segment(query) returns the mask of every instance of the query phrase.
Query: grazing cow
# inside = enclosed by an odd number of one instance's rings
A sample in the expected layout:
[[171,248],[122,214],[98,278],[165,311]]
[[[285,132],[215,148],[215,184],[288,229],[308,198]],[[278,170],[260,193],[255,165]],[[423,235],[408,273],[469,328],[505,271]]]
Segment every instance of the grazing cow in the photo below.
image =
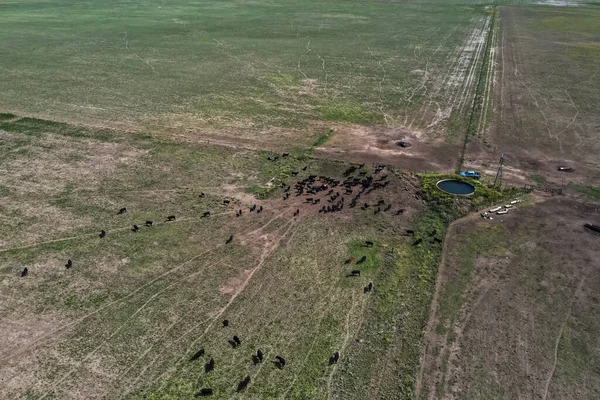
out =
[[394,214],[397,215],[402,215],[404,213],[405,209],[400,209]]
[[136,232],[140,229],[139,228],[138,226],[134,224],[131,230],[134,232]]
[[195,394],[195,397],[205,397],[210,396],[213,394],[213,390],[210,388],[203,388],[199,392]]
[[315,204],[319,204],[320,203],[320,199],[315,199],[312,204],[315,205]]
[[199,359],[200,357],[204,356],[205,352],[204,349],[201,349],[193,355],[190,359],[190,361],[194,361]]
[[167,216],[167,221],[174,221],[176,220],[176,216],[174,215],[169,215],[171,216]]
[[204,198],[205,197],[205,193],[203,192],[201,192],[199,196],[200,198]]
[[232,346],[231,347],[235,349],[237,347],[237,343],[234,341],[230,339],[228,339],[228,343]]
[[263,361],[263,352],[259,349],[257,352],[257,357],[262,364]]
[[283,152],[282,157],[288,157],[289,155],[289,153],[284,153]]
[[238,336],[235,336],[234,334],[233,339],[234,340],[236,344],[241,345],[241,341]]
[[251,380],[250,376],[247,376],[244,380],[239,382],[237,389],[237,392],[240,392],[246,389]]
[[390,205],[389,203],[386,208],[385,207],[384,211],[389,211],[392,207],[391,203]]
[[257,213],[261,213],[263,210],[263,206],[260,206],[257,211]]
[[377,202],[377,206],[385,204],[385,201],[382,199],[381,199]]
[[378,214],[381,210],[379,207],[374,211],[374,215]]
[[250,212],[252,212],[256,209],[256,205],[255,204],[250,207]]
[[364,256],[361,257],[357,263],[357,264],[361,264],[366,261],[367,258],[365,254]]
[[153,225],[153,221],[146,221],[145,224],[147,227],[151,227]]
[[294,213],[293,215],[294,217],[299,215],[299,209],[297,209]]
[[70,269],[72,266],[72,260],[70,259],[68,259],[67,263],[65,265],[66,269]]
[[287,200],[289,198],[290,194],[289,192],[285,194],[283,198],[283,200]]
[[371,241],[365,241],[365,247],[372,247],[374,243]]
[[296,176],[298,175],[298,171],[291,171],[291,175]]
[[100,235],[99,233],[99,238],[104,238],[106,235],[106,231],[102,230],[101,231]]
[[223,327],[228,327],[229,325],[229,320],[225,319],[227,320],[223,320]]
[[442,240],[438,238],[434,238],[433,241],[434,239],[434,243],[436,243],[441,244],[442,242]]
[[230,244],[231,243],[233,239],[233,235],[232,235],[227,239],[226,244]]
[[283,357],[279,356],[274,357],[278,360],[273,363],[277,366],[277,368],[281,369],[285,366],[286,362],[286,361]]
[[373,285],[374,284],[370,283],[364,288],[364,293],[371,292],[373,287]]
[[360,270],[352,270],[351,272],[351,276],[360,276]]
[[210,211],[207,211],[203,213],[202,218],[209,217],[210,215]]
[[28,275],[28,269],[26,266],[21,273],[21,275],[19,276],[24,277]]
[[306,171],[307,170],[307,166],[304,166],[302,169],[302,171]]
[[253,364],[254,365],[258,365],[260,362],[259,358],[255,355],[252,355],[251,357]]
[[414,232],[415,234],[414,230],[412,230],[406,229],[406,234],[404,235],[409,235],[414,237]]
[[280,156],[271,156],[267,158],[269,159],[267,160],[272,161],[277,161],[279,157]]
[[339,352],[335,352],[335,354],[330,357],[329,360],[329,365],[331,365],[336,364],[339,360]]
[[211,358],[209,362],[205,364],[205,372],[207,373],[213,370],[214,370],[215,363],[213,358]]
[[237,211],[235,215],[237,216],[235,217],[240,217],[241,215],[241,210]]
[[123,214],[127,212],[126,208],[121,208],[118,213],[119,214]]
[[223,201],[224,206],[225,205],[229,205],[230,204],[230,200],[226,199]]
[[413,246],[415,246],[421,243],[424,240],[421,238],[417,239],[412,245]]

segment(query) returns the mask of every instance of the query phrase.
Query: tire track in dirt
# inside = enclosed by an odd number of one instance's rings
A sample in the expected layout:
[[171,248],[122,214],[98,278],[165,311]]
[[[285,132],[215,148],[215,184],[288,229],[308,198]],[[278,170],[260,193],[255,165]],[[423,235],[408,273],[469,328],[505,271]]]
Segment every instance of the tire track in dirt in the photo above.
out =
[[[203,324],[206,320],[205,320],[193,326],[187,331],[182,335],[173,341],[169,342],[167,348],[178,342],[190,334],[194,330]],[[159,356],[156,356],[151,362],[147,364],[143,371],[138,375],[133,383],[130,388],[130,390],[133,390],[134,386],[141,378],[145,372],[150,366],[154,365]],[[215,317],[211,317],[207,319],[214,322]],[[277,229],[278,230],[285,227],[285,225]],[[186,354],[189,353],[189,347],[187,351],[186,349]]]
[[[177,365],[183,361],[194,346],[205,336],[215,323],[231,305],[235,300],[244,290],[247,286],[256,272],[261,269],[262,266],[268,257],[277,249],[280,242],[287,234],[297,221],[298,220],[293,220],[287,224],[287,230],[282,235],[275,239],[275,242],[265,248],[260,256],[258,264],[251,270],[245,280],[235,292],[225,306],[221,308],[217,314],[212,319],[210,323],[199,337],[192,342],[184,352],[185,356],[179,358],[174,364],[173,369],[177,368]],[[164,387],[166,374],[168,374],[171,370],[167,370],[157,379],[163,380],[163,384],[158,388],[159,392]]]
[[[108,303],[89,313],[46,334],[35,340],[30,344],[21,349],[17,352],[4,357],[0,359],[0,363],[4,363],[14,357],[30,350],[38,345],[54,336],[59,332],[63,330],[74,326],[86,320],[90,317],[112,306],[120,303],[129,298],[163,278],[177,271],[189,263],[199,258],[211,253],[225,245],[221,244],[213,248],[195,256],[187,260],[173,268],[163,273],[149,282],[139,287],[127,295],[121,298]],[[273,218],[261,227],[264,228],[274,221],[277,218]]]
[[[26,245],[16,247],[0,249],[0,254],[2,253],[21,250],[45,245],[67,241],[99,236],[97,231],[95,232],[74,236],[49,240],[47,241],[37,242]],[[153,227],[164,225],[171,225],[182,222],[200,221],[204,218],[201,217],[197,218],[181,218],[174,221],[166,222],[158,222],[153,224]],[[111,232],[117,232],[128,231],[132,229],[130,225],[126,227],[106,228],[107,234]],[[217,214],[211,214],[211,217],[216,217],[226,215],[230,215],[234,213],[234,210]]]
[[549,388],[558,362],[558,352],[559,344],[566,326],[570,317],[577,298],[577,295],[580,291],[584,283],[585,277],[582,277],[578,285],[573,294],[570,305],[568,311],[560,328],[558,336],[555,343],[554,352],[554,358],[552,367],[546,382],[544,391],[543,400],[547,400],[549,392]]
[[[182,281],[199,274],[204,271],[201,270],[190,275],[187,275],[180,279],[170,284],[166,287],[153,295],[139,308],[122,324],[105,339],[95,348],[85,356],[82,360],[78,362],[78,365],[72,368],[61,378],[57,382],[53,384],[51,389],[46,392],[39,400],[46,398],[50,394],[84,362],[94,354],[119,332],[122,329],[139,313],[153,300],[169,289]],[[206,252],[196,256],[177,267],[178,268],[206,254]],[[210,265],[210,266],[214,266],[223,262],[223,259]],[[277,218],[275,218],[266,223],[262,228],[264,228]],[[223,247],[225,245],[219,245],[217,248]],[[236,251],[229,253],[232,254],[236,254]],[[130,295],[126,296],[130,298]],[[212,322],[214,324],[214,318]],[[259,231],[256,230],[252,232]],[[185,353],[189,352],[189,350]]]

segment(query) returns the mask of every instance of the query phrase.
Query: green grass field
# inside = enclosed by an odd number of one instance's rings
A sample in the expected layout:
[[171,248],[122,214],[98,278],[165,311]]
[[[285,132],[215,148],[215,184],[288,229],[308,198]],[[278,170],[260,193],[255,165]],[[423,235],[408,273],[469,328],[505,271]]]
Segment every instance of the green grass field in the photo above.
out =
[[[256,134],[269,128],[302,129],[321,121],[361,123],[386,123],[393,126],[411,125],[424,128],[436,118],[436,106],[443,115],[455,99],[469,93],[468,76],[474,49],[462,52],[474,30],[481,28],[486,11],[482,5],[460,5],[360,2],[303,2],[176,1],[40,2],[17,2],[0,4],[0,50],[4,56],[1,64],[0,107],[8,112],[26,113],[59,120],[155,131],[191,129],[195,132],[209,129],[240,130],[235,135]],[[301,133],[295,133],[294,142],[304,144],[311,142]]]

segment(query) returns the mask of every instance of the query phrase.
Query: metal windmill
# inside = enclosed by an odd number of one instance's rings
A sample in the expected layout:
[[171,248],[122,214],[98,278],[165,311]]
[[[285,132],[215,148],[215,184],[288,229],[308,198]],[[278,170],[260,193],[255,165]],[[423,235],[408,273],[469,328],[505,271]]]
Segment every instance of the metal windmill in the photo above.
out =
[[497,183],[500,187],[502,183],[503,166],[504,160],[504,153],[502,153],[500,158],[499,165],[496,176],[494,182],[494,187],[496,187]]

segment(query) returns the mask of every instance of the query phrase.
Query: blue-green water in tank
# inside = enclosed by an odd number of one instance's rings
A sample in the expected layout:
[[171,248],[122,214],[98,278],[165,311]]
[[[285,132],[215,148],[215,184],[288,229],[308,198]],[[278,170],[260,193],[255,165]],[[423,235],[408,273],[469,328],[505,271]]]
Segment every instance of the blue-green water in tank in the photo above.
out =
[[450,194],[459,195],[469,195],[475,192],[475,187],[468,183],[458,180],[450,179],[448,180],[443,180],[438,182],[437,185],[438,189],[439,189]]

